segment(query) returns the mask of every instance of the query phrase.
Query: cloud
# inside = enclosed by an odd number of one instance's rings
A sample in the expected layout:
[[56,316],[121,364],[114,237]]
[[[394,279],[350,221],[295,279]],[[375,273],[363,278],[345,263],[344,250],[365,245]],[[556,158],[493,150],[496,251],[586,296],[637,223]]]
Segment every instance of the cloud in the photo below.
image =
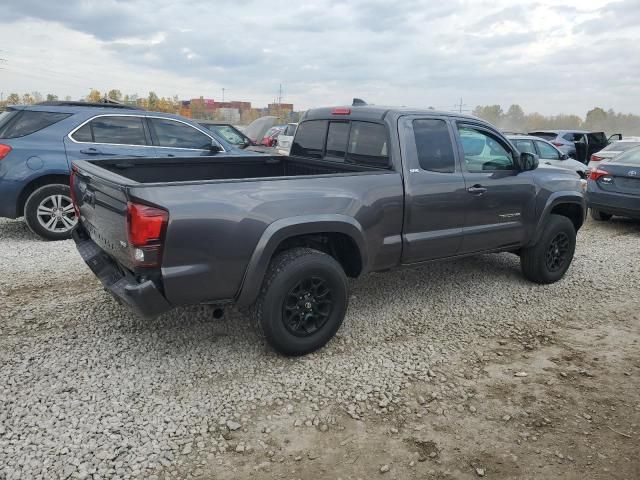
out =
[[[636,26],[640,15],[634,1],[582,0],[527,0],[515,6],[507,0],[434,2],[426,0],[319,0],[312,3],[256,0],[232,1],[71,0],[66,2],[23,0],[6,6],[1,20],[0,41],[12,82],[3,88],[24,91],[20,84],[38,85],[42,91],[72,91],[76,97],[87,93],[78,84],[141,92],[153,89],[162,95],[217,97],[223,86],[231,98],[248,99],[259,105],[274,99],[280,83],[284,84],[285,98],[301,107],[339,103],[358,95],[376,103],[448,107],[462,97],[467,104],[520,103],[525,109],[554,114],[561,111],[583,113],[596,104],[621,110],[640,110],[639,88],[634,81],[640,73],[640,45]],[[15,34],[29,29],[28,35]]]

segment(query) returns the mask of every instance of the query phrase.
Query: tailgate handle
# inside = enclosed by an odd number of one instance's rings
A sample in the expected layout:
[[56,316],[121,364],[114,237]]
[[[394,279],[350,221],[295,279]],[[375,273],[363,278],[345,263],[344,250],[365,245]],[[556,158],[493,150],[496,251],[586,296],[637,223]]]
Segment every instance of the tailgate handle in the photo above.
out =
[[99,155],[103,153],[99,150],[95,148],[91,147],[92,148],[84,149],[80,150],[80,153],[90,155]]

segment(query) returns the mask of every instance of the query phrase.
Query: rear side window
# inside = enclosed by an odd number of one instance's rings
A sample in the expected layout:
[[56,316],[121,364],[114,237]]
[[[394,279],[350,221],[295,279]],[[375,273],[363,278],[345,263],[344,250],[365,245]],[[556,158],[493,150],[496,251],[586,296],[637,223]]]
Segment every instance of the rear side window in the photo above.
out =
[[418,119],[413,121],[413,127],[417,153],[420,167],[424,170],[445,173],[453,173],[455,170],[455,161],[452,143],[447,125],[444,120],[434,119]]
[[150,120],[156,135],[158,145],[162,147],[197,149],[205,150],[210,148],[212,143],[212,139],[192,126],[183,123],[168,119],[152,118]]
[[350,124],[346,122],[330,122],[328,132],[325,159],[335,161],[344,162],[349,138]]
[[70,116],[72,114],[52,112],[28,111],[16,111],[15,113],[9,112],[4,112],[10,114],[3,117],[3,122],[0,126],[0,138],[6,139],[23,137],[36,132],[54,124]]
[[296,131],[297,125],[292,124],[288,124],[285,131],[284,131],[283,135],[288,136],[294,136]]
[[147,143],[142,118],[133,116],[104,116],[95,118],[72,134],[70,137],[79,142],[89,142],[110,144],[131,145],[147,145]]
[[299,156],[313,158],[322,158],[328,124],[328,121],[322,120],[311,120],[301,123],[298,127],[292,146],[291,151],[291,156]]
[[381,168],[389,168],[389,162],[386,130],[384,125],[364,122],[354,121],[351,124],[351,129],[348,148],[348,160],[359,165]]

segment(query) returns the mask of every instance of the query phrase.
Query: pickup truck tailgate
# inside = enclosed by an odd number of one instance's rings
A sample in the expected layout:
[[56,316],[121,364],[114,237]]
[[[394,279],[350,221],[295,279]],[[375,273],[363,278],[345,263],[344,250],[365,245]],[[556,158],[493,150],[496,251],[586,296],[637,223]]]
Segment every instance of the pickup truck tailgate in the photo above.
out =
[[94,242],[106,253],[126,268],[132,269],[133,265],[131,248],[128,243],[127,236],[127,196],[123,188],[84,170],[74,167],[73,178],[71,187],[73,196],[80,213],[80,225]]

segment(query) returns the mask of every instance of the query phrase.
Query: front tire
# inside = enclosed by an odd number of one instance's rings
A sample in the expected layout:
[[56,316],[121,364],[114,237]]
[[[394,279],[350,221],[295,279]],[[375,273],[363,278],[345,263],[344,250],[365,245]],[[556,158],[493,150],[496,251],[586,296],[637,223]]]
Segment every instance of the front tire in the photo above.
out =
[[275,350],[284,355],[293,356],[305,355],[322,347],[333,337],[343,322],[348,303],[348,285],[345,273],[340,264],[332,257],[322,252],[309,248],[295,248],[281,253],[272,260],[268,270],[258,299],[254,307],[256,321],[267,341]]
[[69,185],[60,184],[51,184],[40,187],[29,196],[25,204],[24,215],[27,225],[34,233],[47,240],[63,240],[71,238],[71,232],[76,225],[77,221],[71,198]]
[[562,278],[571,264],[575,250],[576,240],[576,234],[575,227],[569,218],[551,213],[539,241],[533,246],[522,250],[521,257],[521,267],[524,277],[536,283],[545,284],[554,283]]
[[611,219],[613,215],[591,208],[590,211],[591,218],[597,221],[607,221]]

